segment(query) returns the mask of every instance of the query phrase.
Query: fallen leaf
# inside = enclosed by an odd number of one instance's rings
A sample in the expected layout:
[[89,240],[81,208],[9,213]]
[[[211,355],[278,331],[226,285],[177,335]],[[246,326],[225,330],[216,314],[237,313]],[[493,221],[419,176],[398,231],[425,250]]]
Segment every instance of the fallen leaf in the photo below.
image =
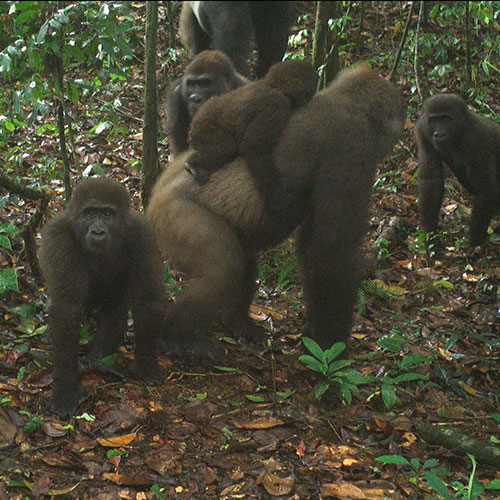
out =
[[275,319],[279,321],[283,320],[285,317],[285,315],[269,307],[263,306],[261,305],[251,304],[250,309],[250,316],[257,320],[265,320],[268,316],[272,316]]
[[351,483],[341,481],[341,482],[333,484],[334,483],[326,483],[321,486],[321,495],[324,497],[334,497],[340,500],[366,500],[365,493],[359,488]]
[[113,482],[118,485],[135,486],[147,486],[154,483],[154,479],[148,474],[141,473],[128,475],[127,474],[111,473],[104,473],[99,477],[103,480],[108,480]]
[[263,418],[251,421],[243,422],[239,422],[233,421],[233,425],[237,428],[254,429],[265,429],[274,427],[286,424],[283,420],[273,417],[268,418]]
[[102,438],[96,440],[101,446],[108,447],[116,447],[125,446],[131,443],[136,437],[137,433],[131,433],[123,435],[119,436],[116,436],[108,438]]
[[262,483],[267,492],[271,495],[276,496],[286,495],[290,493],[293,489],[294,485],[294,478],[290,476],[285,478],[281,478],[281,477],[274,473],[265,473],[262,477]]

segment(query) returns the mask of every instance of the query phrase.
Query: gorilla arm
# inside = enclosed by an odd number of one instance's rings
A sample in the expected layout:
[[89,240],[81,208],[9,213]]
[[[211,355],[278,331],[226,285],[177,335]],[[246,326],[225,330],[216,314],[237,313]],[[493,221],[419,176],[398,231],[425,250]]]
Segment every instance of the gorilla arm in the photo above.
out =
[[77,408],[79,398],[83,391],[78,370],[79,338],[79,327],[85,311],[85,305],[87,300],[88,274],[76,245],[68,245],[68,240],[73,241],[70,219],[64,215],[51,221],[42,231],[42,238],[44,242],[40,250],[39,257],[47,282],[50,299],[48,310],[54,365],[52,404],[55,412],[60,415],[69,414]]

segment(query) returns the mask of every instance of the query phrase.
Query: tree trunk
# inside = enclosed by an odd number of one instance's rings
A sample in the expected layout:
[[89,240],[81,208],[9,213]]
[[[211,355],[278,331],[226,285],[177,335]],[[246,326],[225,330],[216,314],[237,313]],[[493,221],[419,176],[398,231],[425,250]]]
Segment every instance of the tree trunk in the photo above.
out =
[[143,165],[141,195],[144,208],[147,206],[151,193],[151,191],[160,173],[157,151],[157,125],[158,121],[157,102],[156,61],[156,45],[158,21],[158,3],[154,1],[146,3],[146,22],[145,85],[144,119],[143,134]]
[[337,28],[330,30],[328,26],[329,19],[336,19],[341,17],[341,3],[338,1],[317,1],[317,7],[313,45],[313,66],[319,71],[320,81],[319,86],[322,88],[326,87],[333,79],[339,71],[340,67],[338,48]]

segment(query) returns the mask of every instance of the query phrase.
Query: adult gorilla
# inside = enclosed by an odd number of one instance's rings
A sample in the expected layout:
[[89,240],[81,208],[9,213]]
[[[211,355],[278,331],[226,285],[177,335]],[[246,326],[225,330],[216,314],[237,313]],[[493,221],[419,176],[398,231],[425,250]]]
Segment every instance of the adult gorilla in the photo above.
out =
[[247,61],[252,52],[253,41],[258,53],[256,75],[263,78],[271,65],[281,60],[286,49],[289,31],[293,18],[295,7],[295,2],[289,1],[252,1],[183,1],[180,19],[180,27],[181,39],[192,57],[204,50],[211,49],[217,49],[227,54],[236,67],[237,71],[244,75],[249,76]]
[[257,188],[252,175],[241,157],[213,173],[207,184],[199,185],[183,166],[191,153],[187,151],[165,171],[154,188],[147,215],[157,233],[160,249],[173,267],[188,273],[192,279],[179,295],[167,314],[164,349],[175,353],[214,357],[214,351],[206,335],[216,315],[220,312],[235,335],[248,335],[253,329],[248,310],[254,293],[258,251],[277,244],[297,228],[297,247],[303,283],[307,314],[307,334],[317,340],[324,349],[336,341],[348,341],[358,283],[358,256],[367,221],[371,187],[375,178],[376,165],[388,153],[402,134],[405,114],[400,95],[396,87],[363,65],[343,71],[329,88],[317,94],[292,116],[274,152],[273,160],[290,199],[285,218],[272,215]]

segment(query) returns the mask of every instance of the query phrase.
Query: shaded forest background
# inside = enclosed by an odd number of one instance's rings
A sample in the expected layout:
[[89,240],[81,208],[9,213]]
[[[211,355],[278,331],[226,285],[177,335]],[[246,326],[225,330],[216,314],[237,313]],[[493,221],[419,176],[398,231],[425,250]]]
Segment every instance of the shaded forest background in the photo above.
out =
[[[46,219],[61,210],[74,182],[83,176],[106,175],[122,181],[131,191],[136,209],[141,208],[146,3],[142,2],[21,2],[0,3],[0,264],[0,499],[47,498],[115,499],[236,498],[498,499],[500,488],[500,391],[500,320],[499,217],[493,220],[489,242],[473,255],[466,251],[465,231],[470,217],[470,199],[455,179],[449,176],[441,218],[442,251],[438,253],[417,226],[416,151],[412,133],[423,99],[438,91],[460,92],[474,111],[500,122],[500,2],[326,2],[337,16],[327,22],[324,63],[345,66],[364,60],[384,76],[391,76],[406,98],[408,116],[405,137],[381,166],[374,188],[369,233],[364,246],[364,278],[359,293],[353,337],[353,363],[348,374],[316,351],[316,371],[299,362],[303,313],[293,239],[262,255],[258,294],[251,315],[270,332],[265,345],[239,346],[222,331],[214,332],[229,354],[221,364],[204,370],[193,361],[159,357],[167,376],[164,385],[153,389],[133,380],[82,370],[87,395],[79,416],[66,423],[50,416],[46,402],[52,379],[45,311],[46,298],[35,259],[39,229]],[[170,82],[182,73],[189,60],[176,31],[181,2],[158,2],[157,84],[160,103]],[[310,57],[313,50],[317,2],[298,2],[297,18],[290,35],[287,57]],[[169,146],[160,126],[157,149],[160,168],[168,164]],[[172,298],[185,278],[167,268],[164,277]],[[82,327],[82,351],[86,352],[91,324]],[[130,335],[120,356],[131,359]]]

